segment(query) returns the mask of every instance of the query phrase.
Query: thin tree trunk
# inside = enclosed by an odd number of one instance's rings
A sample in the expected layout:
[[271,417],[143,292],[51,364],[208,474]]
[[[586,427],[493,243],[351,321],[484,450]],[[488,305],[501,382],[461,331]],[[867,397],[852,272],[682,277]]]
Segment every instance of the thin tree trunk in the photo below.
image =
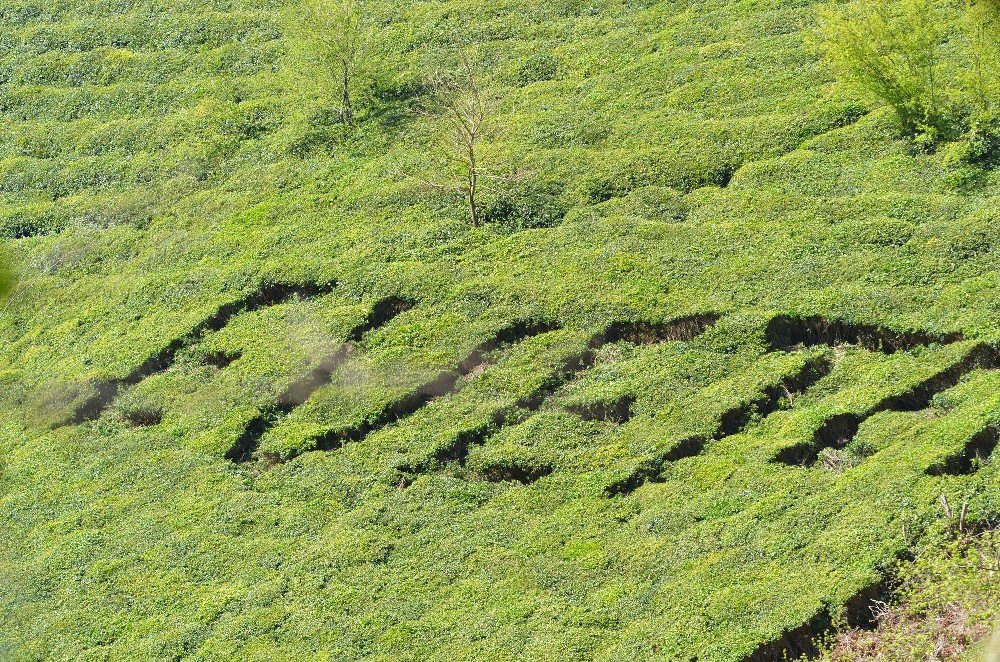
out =
[[476,177],[473,173],[470,178],[470,184],[468,192],[468,200],[471,222],[474,228],[479,228],[479,221],[476,197],[477,191]]
[[350,96],[350,76],[345,63],[342,80],[342,106],[340,115],[342,124],[353,124],[353,111]]
[[477,195],[478,179],[477,163],[475,157],[475,148],[474,143],[470,143],[468,148],[469,158],[469,170],[468,199],[471,223],[474,228],[479,228],[479,220],[476,196]]

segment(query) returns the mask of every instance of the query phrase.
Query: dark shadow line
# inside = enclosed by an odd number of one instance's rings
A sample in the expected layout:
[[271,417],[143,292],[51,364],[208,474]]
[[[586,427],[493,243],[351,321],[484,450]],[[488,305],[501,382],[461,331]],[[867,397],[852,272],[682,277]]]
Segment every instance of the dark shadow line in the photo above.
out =
[[902,331],[879,325],[850,323],[846,321],[829,319],[818,315],[806,316],[791,314],[776,315],[768,324],[765,333],[766,340],[772,351],[791,349],[800,346],[810,347],[820,345],[836,346],[841,345],[856,345],[870,350],[888,354],[936,344],[949,344],[963,340],[961,333],[938,334],[920,331]]
[[807,361],[794,374],[784,376],[778,383],[765,388],[758,396],[733,407],[720,415],[716,430],[710,435],[695,435],[681,440],[661,456],[645,461],[627,477],[608,486],[605,490],[606,496],[628,495],[647,482],[657,482],[668,464],[700,454],[708,443],[742,432],[755,420],[764,418],[788,405],[792,396],[803,393],[832,371],[833,363],[828,356],[818,356]]
[[339,347],[305,375],[293,383],[278,397],[277,402],[249,421],[240,435],[225,455],[227,459],[239,463],[251,461],[265,433],[275,425],[281,416],[286,415],[303,404],[320,388],[331,381],[333,374],[354,352],[356,343],[361,341],[365,335],[387,324],[397,316],[413,308],[416,302],[410,299],[393,296],[382,300],[374,305],[371,312],[364,321],[349,332],[348,337],[349,341]]
[[[483,445],[502,428],[522,421],[532,413],[537,411],[548,398],[582,372],[592,368],[596,361],[598,351],[607,344],[621,341],[646,345],[674,341],[690,341],[704,333],[716,324],[721,316],[712,312],[682,317],[665,323],[632,322],[614,322],[590,340],[583,351],[569,358],[547,378],[544,384],[512,405],[495,413],[487,423],[458,434],[449,445],[441,449],[430,459],[422,464],[397,467],[398,471],[404,475],[403,484],[410,482],[416,474],[425,473],[443,464],[454,463],[465,466],[471,447]],[[504,475],[508,479],[525,478],[524,484],[551,474],[552,468],[537,468],[531,471],[504,471],[499,466],[483,477]]]
[[101,382],[94,385],[95,393],[78,406],[68,421],[71,425],[98,419],[112,402],[122,387],[134,385],[154,374],[167,370],[175,361],[179,351],[204,337],[208,333],[218,331],[225,327],[235,315],[254,311],[286,302],[294,297],[313,298],[334,291],[337,286],[336,281],[325,284],[308,283],[304,284],[266,283],[253,292],[239,299],[222,305],[218,309],[187,332],[171,341],[123,378]]
[[975,347],[961,360],[934,374],[900,394],[888,396],[866,411],[859,413],[841,413],[828,418],[814,433],[809,441],[783,449],[772,460],[789,466],[808,467],[815,463],[824,449],[829,448],[842,449],[854,440],[862,423],[876,414],[884,411],[903,412],[921,411],[929,407],[935,395],[954,387],[967,375],[976,370],[985,369],[996,369],[1000,364],[1000,355],[994,347],[981,343]]

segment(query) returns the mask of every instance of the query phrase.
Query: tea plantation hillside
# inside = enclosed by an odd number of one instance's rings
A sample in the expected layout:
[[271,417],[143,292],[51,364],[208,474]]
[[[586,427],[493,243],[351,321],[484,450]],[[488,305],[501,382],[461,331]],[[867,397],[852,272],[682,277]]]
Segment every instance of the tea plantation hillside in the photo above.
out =
[[[815,652],[814,638],[836,625],[867,623],[898,562],[963,518],[962,527],[987,526],[1000,516],[1000,474],[990,457],[1000,438],[1000,174],[984,165],[956,164],[947,147],[923,150],[901,135],[895,114],[838,86],[810,43],[818,4],[804,0],[370,0],[365,14],[377,27],[352,126],[338,123],[335,92],[301,48],[293,0],[0,0],[0,234],[19,278],[0,319],[0,659],[641,659],[766,660]],[[465,56],[495,98],[494,123],[480,155],[496,178],[483,188],[481,227],[471,227],[462,197],[429,184],[448,174],[434,140],[448,118],[433,110],[431,76]]]

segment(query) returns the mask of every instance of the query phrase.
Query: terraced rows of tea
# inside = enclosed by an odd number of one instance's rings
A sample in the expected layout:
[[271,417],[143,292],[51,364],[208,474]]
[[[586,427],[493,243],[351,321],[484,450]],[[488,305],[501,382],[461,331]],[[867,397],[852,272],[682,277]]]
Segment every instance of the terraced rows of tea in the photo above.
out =
[[[997,170],[960,171],[946,149],[922,150],[900,136],[893,113],[834,84],[809,43],[817,2],[447,0],[364,3],[377,35],[350,129],[338,124],[334,94],[289,27],[302,8],[297,2],[225,0],[82,2],[0,1],[0,231],[19,278],[0,318],[0,658],[774,660],[817,652],[815,637],[847,624],[870,626],[872,600],[886,598],[896,565],[948,527],[983,528],[997,520],[1000,363]],[[432,75],[455,61],[460,43],[498,99],[482,159],[504,173],[482,186],[483,225],[470,226],[465,199],[432,182],[450,172],[434,150],[444,119],[432,111]]]

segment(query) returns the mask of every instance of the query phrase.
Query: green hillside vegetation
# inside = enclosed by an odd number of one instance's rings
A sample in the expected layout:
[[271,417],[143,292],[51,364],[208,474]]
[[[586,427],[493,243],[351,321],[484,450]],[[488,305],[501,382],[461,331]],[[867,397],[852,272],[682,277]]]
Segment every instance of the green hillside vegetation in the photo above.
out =
[[916,558],[901,563],[897,569],[897,585],[893,603],[876,606],[879,624],[873,631],[856,629],[838,633],[822,659],[842,661],[861,659],[953,659],[965,662],[995,662],[1000,640],[991,636],[998,586],[997,582],[983,580],[990,568],[996,568],[998,549],[995,530],[971,535],[959,534],[922,549]]
[[[989,529],[1000,518],[1000,474],[992,458],[1000,435],[1000,243],[994,81],[962,77],[991,44],[972,6],[914,1],[828,6],[806,1],[534,0],[346,3],[366,31],[346,113],[342,87],[311,39],[304,3],[236,0],[0,0],[0,227],[17,280],[0,322],[0,659],[637,659],[768,660],[818,652],[815,638],[837,627],[871,624],[870,600],[885,596],[900,562],[957,531]],[[918,75],[909,76],[901,106],[855,75],[843,28],[854,11],[884,11],[888,65],[901,25],[922,14],[934,29],[934,103]],[[455,115],[473,98],[484,115],[474,166],[454,152]],[[468,193],[470,166],[481,176],[472,218]],[[975,615],[981,625],[999,616],[987,607]]]

